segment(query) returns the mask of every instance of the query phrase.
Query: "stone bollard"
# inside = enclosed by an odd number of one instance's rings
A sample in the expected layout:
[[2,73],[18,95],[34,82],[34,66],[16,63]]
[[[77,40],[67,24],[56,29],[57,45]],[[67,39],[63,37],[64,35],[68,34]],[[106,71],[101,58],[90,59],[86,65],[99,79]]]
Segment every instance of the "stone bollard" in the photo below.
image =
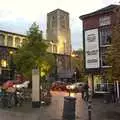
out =
[[64,97],[64,102],[63,115],[63,120],[75,120],[75,108],[76,102],[76,98],[68,96],[66,97]]

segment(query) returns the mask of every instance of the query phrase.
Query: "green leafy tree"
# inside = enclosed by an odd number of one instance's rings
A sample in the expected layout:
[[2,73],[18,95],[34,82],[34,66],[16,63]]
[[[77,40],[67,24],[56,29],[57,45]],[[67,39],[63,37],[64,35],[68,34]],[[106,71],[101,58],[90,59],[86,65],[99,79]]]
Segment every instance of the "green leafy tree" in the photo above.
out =
[[116,10],[119,9],[118,7],[114,12],[116,16],[116,22],[112,27],[112,32],[111,41],[111,45],[112,46],[108,47],[106,54],[106,60],[111,67],[105,71],[108,71],[106,72],[109,79],[109,80],[113,81],[120,80],[120,15],[119,10]]
[[72,58],[72,65],[73,69],[77,69],[79,72],[79,76],[78,74],[80,81],[85,81],[86,79],[84,71],[84,63],[83,54],[83,50],[82,49],[78,49],[78,50],[73,51]]
[[113,81],[111,80],[120,80],[120,33],[119,35],[120,31],[120,25],[115,25],[114,27],[113,25],[112,32],[112,42],[111,46],[107,49],[106,58],[106,60],[111,67],[108,69],[107,70],[107,75],[109,79],[109,80]]
[[[39,29],[39,26],[35,23],[34,22],[27,33],[27,35],[26,39],[28,40],[24,41],[24,42],[20,48],[19,48],[14,57],[15,58],[15,62],[17,67],[17,71],[23,74],[24,74],[24,76],[31,78],[31,73],[33,68],[36,66],[40,69],[40,74],[43,75],[47,74],[49,71],[51,67],[52,63],[53,60],[50,59],[52,59],[51,55],[48,55],[47,54],[46,49],[47,51],[47,46],[44,42],[43,38],[42,37],[42,33]],[[49,56],[49,58],[47,57]]]

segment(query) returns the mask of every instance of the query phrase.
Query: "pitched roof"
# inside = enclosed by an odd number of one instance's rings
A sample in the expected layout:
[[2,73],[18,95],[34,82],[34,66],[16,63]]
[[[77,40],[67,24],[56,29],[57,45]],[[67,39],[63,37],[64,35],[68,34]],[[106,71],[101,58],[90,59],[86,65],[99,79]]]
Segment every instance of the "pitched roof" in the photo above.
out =
[[107,13],[111,11],[115,8],[120,6],[120,5],[116,5],[112,4],[113,5],[110,5],[101,9],[98,10],[91,13],[80,16],[79,18],[82,20],[88,17],[95,16],[93,15],[100,14]]

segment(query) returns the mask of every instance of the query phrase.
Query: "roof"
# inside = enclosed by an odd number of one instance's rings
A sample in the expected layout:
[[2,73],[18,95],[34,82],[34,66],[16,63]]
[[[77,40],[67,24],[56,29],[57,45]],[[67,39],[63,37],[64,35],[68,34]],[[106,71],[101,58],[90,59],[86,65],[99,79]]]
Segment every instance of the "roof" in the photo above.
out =
[[3,30],[0,30],[0,32],[6,33],[9,34],[16,35],[24,37],[25,37],[27,36],[22,34],[11,32]]
[[79,18],[82,20],[88,17],[95,16],[93,15],[100,14],[107,13],[111,11],[115,8],[120,6],[120,5],[116,5],[112,4],[113,5],[110,5],[106,7],[103,8],[91,13],[80,16]]
[[69,14],[69,13],[63,10],[58,8],[58,9],[52,11],[46,14],[48,15],[54,13],[54,12],[59,11],[63,12],[67,14]]

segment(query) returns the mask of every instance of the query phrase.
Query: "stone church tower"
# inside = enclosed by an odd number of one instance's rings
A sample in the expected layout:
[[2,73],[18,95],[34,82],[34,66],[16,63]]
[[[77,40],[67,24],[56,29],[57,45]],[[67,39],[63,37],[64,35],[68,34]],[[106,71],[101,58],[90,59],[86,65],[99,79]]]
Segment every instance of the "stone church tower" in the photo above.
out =
[[70,35],[71,37],[70,33],[69,20],[69,13],[64,11],[60,9],[57,9],[53,11],[48,13],[47,16],[47,40],[51,40],[56,46],[56,48],[53,48],[56,53],[61,54],[70,55],[71,53],[71,40]]

